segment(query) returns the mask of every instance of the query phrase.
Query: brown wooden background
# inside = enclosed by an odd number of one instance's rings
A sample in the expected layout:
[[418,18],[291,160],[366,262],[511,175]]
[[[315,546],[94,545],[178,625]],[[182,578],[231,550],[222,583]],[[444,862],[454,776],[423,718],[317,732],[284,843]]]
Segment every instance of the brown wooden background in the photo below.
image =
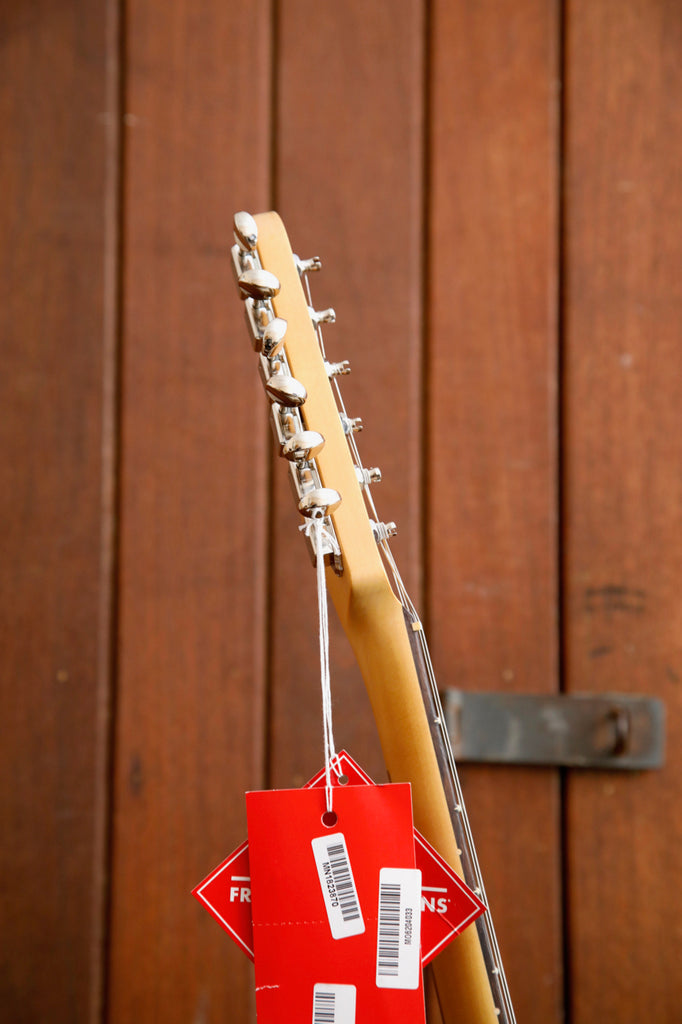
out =
[[[363,454],[385,472],[377,499],[384,517],[400,523],[396,554],[428,625],[441,684],[531,692],[620,690],[656,694],[668,704],[669,748],[664,771],[638,775],[468,768],[463,778],[520,1024],[682,1021],[681,851],[682,409],[682,7],[674,0],[322,0],[63,0],[0,4],[1,223],[0,315],[2,780],[0,1016],[12,1024],[102,1022],[245,1023],[253,1019],[252,968],[188,892],[245,835],[244,789],[302,783],[321,763],[313,582],[281,465],[272,465],[265,409],[228,262],[233,210],[278,208],[300,255],[321,254],[326,270],[313,282],[317,304],[336,306],[339,323],[325,333],[334,358],[351,358],[354,372],[344,388],[350,412],[364,417]],[[348,646],[333,633],[336,736],[379,778],[383,771],[366,700]]]

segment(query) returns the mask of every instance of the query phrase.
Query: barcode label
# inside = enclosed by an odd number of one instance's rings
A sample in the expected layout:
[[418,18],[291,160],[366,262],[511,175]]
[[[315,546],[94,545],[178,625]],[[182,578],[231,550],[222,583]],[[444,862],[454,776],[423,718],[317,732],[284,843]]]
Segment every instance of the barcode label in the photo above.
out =
[[319,837],[312,840],[312,846],[325,905],[333,938],[338,939],[364,933],[365,928],[344,836],[341,832],[327,836]]
[[415,989],[419,986],[420,968],[421,884],[421,870],[383,868],[380,872],[377,944],[376,986],[380,988],[403,989]]
[[356,988],[352,985],[340,985],[319,983],[314,986],[313,1001],[313,1013],[312,1024],[355,1024],[356,1002]]

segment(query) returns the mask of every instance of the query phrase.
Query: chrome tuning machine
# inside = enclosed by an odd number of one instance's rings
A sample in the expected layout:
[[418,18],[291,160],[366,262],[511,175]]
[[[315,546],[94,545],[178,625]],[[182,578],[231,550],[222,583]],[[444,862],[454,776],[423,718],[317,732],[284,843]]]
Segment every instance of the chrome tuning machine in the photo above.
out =
[[316,431],[304,430],[295,434],[282,444],[281,454],[292,463],[308,462],[315,457],[323,448],[325,441],[323,436]]
[[284,343],[287,327],[287,321],[279,317],[275,317],[269,321],[263,329],[256,343],[257,351],[262,351],[263,355],[269,358],[276,356],[281,350]]
[[363,429],[363,422],[360,416],[352,418],[347,416],[345,413],[339,413],[343,429],[345,434],[349,435],[353,433],[360,433]]
[[341,495],[335,489],[323,487],[318,487],[309,491],[299,500],[298,508],[304,517],[308,518],[312,518],[320,514],[327,516],[336,510],[341,503]]
[[254,267],[246,270],[238,275],[238,283],[242,299],[246,300],[247,310],[247,316],[250,322],[254,336],[256,348],[259,344],[256,340],[267,326],[271,319],[270,301],[280,292],[280,283],[277,277],[268,271],[258,267]]
[[325,360],[325,368],[330,379],[337,376],[350,374],[351,370],[350,362],[348,360],[344,360],[332,363]]
[[310,316],[314,326],[317,327],[323,323],[334,323],[336,319],[335,310],[331,307],[321,311],[317,311],[311,307],[308,307]]
[[362,487],[366,487],[372,484],[381,482],[382,476],[381,470],[377,467],[364,468],[356,465],[355,470],[358,481]]
[[265,384],[265,389],[270,401],[288,409],[300,407],[306,402],[307,394],[304,385],[297,379],[285,373],[276,373],[266,379]]
[[384,523],[370,520],[372,531],[376,542],[380,543],[389,539],[397,534],[397,527],[394,522]]
[[298,256],[294,255],[294,260],[298,271],[300,275],[311,272],[316,272],[322,269],[322,263],[320,257],[313,257],[302,261]]
[[234,236],[236,243],[244,253],[251,252],[256,248],[258,237],[258,229],[254,219],[247,211],[239,211],[234,216],[233,222]]

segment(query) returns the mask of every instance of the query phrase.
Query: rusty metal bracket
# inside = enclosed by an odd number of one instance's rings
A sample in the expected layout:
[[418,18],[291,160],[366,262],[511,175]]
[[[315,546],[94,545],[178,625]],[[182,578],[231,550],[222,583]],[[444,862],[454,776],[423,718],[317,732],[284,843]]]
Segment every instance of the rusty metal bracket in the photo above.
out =
[[656,698],[619,694],[526,695],[495,692],[469,692],[449,688],[442,694],[444,710],[455,756],[458,761],[515,765],[560,766],[633,770],[660,768],[664,762],[665,715],[663,702]]

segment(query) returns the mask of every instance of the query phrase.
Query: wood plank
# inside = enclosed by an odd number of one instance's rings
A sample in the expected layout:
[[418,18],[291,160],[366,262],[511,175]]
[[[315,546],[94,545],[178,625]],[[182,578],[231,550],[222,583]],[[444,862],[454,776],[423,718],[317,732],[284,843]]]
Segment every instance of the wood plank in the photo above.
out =
[[682,454],[680,352],[682,242],[679,227],[682,217],[682,26],[677,5],[633,0],[618,4],[570,2],[568,12],[566,231],[566,418],[565,463],[567,680],[570,689],[590,692],[629,691],[655,695],[667,702],[668,754],[664,771],[635,775],[572,775],[568,791],[568,839],[573,1019],[576,1023],[600,1020],[671,1022],[680,1019],[679,965],[681,900],[676,880],[682,874],[680,684]]
[[267,461],[263,455],[266,420],[254,360],[231,274],[232,212],[269,205],[270,4],[134,0],[128,5],[127,52],[125,279],[121,541],[120,688],[118,701],[110,1020],[172,1021],[249,1020],[253,1007],[253,974],[249,961],[190,894],[190,890],[246,836],[243,791],[262,786],[264,753]]
[[[310,280],[316,307],[335,306],[339,321],[323,330],[330,360],[350,359],[353,373],[341,384],[349,416],[362,416],[365,430],[356,440],[366,465],[379,465],[385,477],[373,490],[380,515],[400,525],[393,549],[415,601],[420,600],[421,524],[421,287],[424,15],[421,1],[403,0],[389,6],[355,1],[332,7],[296,0],[283,6],[280,12],[276,199],[296,251],[302,256],[320,254],[324,270]],[[272,784],[298,785],[319,768],[323,754],[319,690],[315,581],[301,540],[296,536],[298,521],[282,466],[274,466],[273,625]],[[330,618],[335,733],[339,746],[345,746],[378,781],[386,778],[369,703],[352,654],[333,614]]]
[[[557,160],[558,144],[556,101],[558,18],[557,6],[536,1],[453,4],[437,0],[432,10],[428,289],[428,622],[439,685],[510,691],[552,692],[557,688],[556,401]],[[556,773],[472,768],[463,773],[463,785],[518,1020],[562,1020],[559,806]]]
[[0,19],[2,46],[0,97],[3,137],[0,176],[3,200],[0,209],[0,330],[4,366],[0,381],[0,518],[2,537],[0,584],[0,644],[3,670],[0,817],[3,823],[0,865],[4,882],[1,906],[0,1013],[7,1021],[95,1022],[101,1003],[107,740],[111,634],[113,445],[115,215],[117,155],[115,2],[73,2],[59,5],[3,4]]

